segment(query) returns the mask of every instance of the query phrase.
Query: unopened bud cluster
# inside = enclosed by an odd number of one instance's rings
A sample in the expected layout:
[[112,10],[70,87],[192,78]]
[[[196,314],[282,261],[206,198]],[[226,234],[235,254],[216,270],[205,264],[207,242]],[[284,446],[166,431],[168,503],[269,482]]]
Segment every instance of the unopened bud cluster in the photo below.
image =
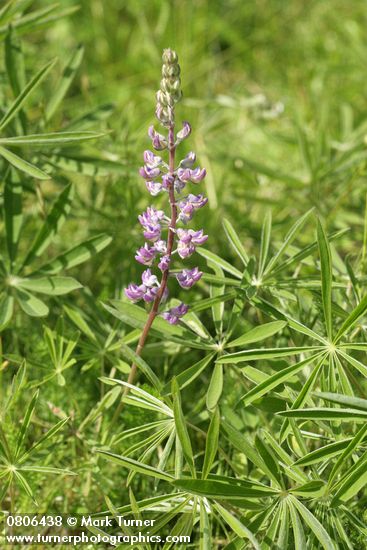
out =
[[162,78],[159,89],[156,95],[157,102],[156,111],[156,115],[159,121],[166,127],[168,127],[174,123],[174,106],[182,98],[180,74],[180,67],[178,63],[178,57],[176,53],[170,49],[165,49],[163,53]]

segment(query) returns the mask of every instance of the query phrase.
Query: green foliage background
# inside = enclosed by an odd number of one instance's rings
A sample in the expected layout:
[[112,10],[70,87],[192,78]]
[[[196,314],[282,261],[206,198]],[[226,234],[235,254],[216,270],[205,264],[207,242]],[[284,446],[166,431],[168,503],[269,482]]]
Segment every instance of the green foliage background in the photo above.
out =
[[[286,441],[280,413],[293,403],[309,378],[311,370],[297,374],[246,408],[233,410],[240,397],[272,375],[297,362],[274,354],[253,359],[245,354],[242,365],[228,360],[223,392],[220,367],[212,359],[182,393],[182,406],[192,442],[188,445],[180,425],[178,388],[170,395],[170,380],[212,353],[241,351],[228,343],[264,323],[285,322],[258,344],[241,343],[242,349],[304,347],[298,360],[306,358],[314,336],[292,329],[290,317],[323,337],[331,309],[334,336],[365,295],[367,242],[366,205],[366,144],[367,126],[366,35],[367,11],[363,0],[347,1],[218,0],[142,1],[64,0],[55,12],[49,2],[20,0],[12,24],[22,43],[27,82],[56,56],[57,62],[1,137],[62,131],[95,132],[104,135],[90,141],[84,136],[64,148],[26,145],[12,150],[53,177],[43,181],[11,167],[11,175],[23,186],[23,228],[18,247],[18,258],[24,258],[58,195],[72,182],[75,191],[68,216],[35,264],[34,271],[69,248],[102,234],[113,237],[110,244],[66,273],[84,287],[66,295],[45,297],[51,313],[45,317],[27,317],[19,306],[1,334],[2,432],[10,446],[29,448],[53,425],[66,418],[51,447],[37,448],[27,486],[22,479],[3,483],[3,510],[65,512],[99,512],[113,506],[127,505],[132,501],[125,484],[131,465],[122,458],[118,464],[106,462],[95,450],[130,456],[140,462],[144,446],[140,434],[124,439],[124,431],[152,421],[152,411],[128,405],[116,416],[120,388],[102,382],[99,377],[126,378],[132,358],[125,346],[133,348],[140,330],[135,310],[113,315],[101,305],[122,299],[122,288],[142,272],[132,257],[142,241],[136,218],[150,199],[138,174],[144,149],[149,148],[146,129],[154,122],[155,92],[158,87],[162,49],[169,46],[179,52],[184,100],[179,107],[178,119],[189,120],[194,130],[189,142],[182,145],[182,155],[192,149],[209,172],[202,189],[209,198],[208,208],[198,214],[196,223],[210,235],[206,248],[223,260],[201,256],[197,262],[209,276],[185,297],[201,319],[192,325],[201,338],[206,327],[211,339],[206,350],[178,343],[191,334],[168,335],[158,332],[151,338],[144,357],[166,391],[141,372],[138,385],[175,409],[175,428],[181,435],[161,470],[182,475],[177,458],[183,446],[184,476],[194,477],[189,450],[191,443],[198,471],[203,467],[209,422],[214,443],[219,402],[222,418],[237,431],[221,430],[212,474],[253,480],[273,488],[282,473],[281,490],[290,471],[260,428],[264,428],[291,459],[291,464],[322,446],[355,437],[361,426],[353,421],[325,420],[304,425],[293,422]],[[288,507],[266,502],[261,510],[243,507],[223,496],[214,500],[211,537],[202,548],[252,548],[246,527],[253,526],[257,513],[267,510],[268,515],[258,529],[262,548],[302,548],[302,536],[291,528],[300,517],[309,533],[315,533],[295,498]],[[362,485],[349,503],[352,519],[345,510],[325,515],[330,502],[317,484],[299,496],[325,527],[332,541],[317,535],[307,539],[307,548],[363,548],[367,530],[362,523],[366,496]],[[328,370],[311,390],[366,398],[363,307],[348,341],[362,344],[347,351],[362,365],[354,370],[332,354],[325,359]],[[264,248],[270,227],[269,210],[273,220],[268,261],[280,248],[289,229],[313,207],[281,261],[316,242],[316,215],[322,220],[317,241],[307,257],[270,278],[260,291],[251,283],[260,254],[265,262]],[[65,66],[82,43],[85,54],[57,111],[47,120],[47,106],[59,88]],[[314,465],[293,470],[292,483],[326,481],[341,451]],[[0,29],[2,42],[0,96],[3,115],[16,96],[5,60],[6,22]],[[155,494],[154,480],[139,473],[130,482],[137,501]],[[52,18],[17,30],[18,13],[49,9]],[[235,229],[251,266],[230,246],[222,224],[225,218]],[[37,388],[40,394],[26,435],[16,440],[27,407]],[[349,458],[348,468],[357,463],[361,479],[366,479],[364,433],[360,449]],[[156,468],[173,422],[145,460]],[[263,470],[240,444],[247,437],[266,466]],[[230,323],[234,296],[244,309],[234,328]],[[1,256],[6,255],[6,214],[0,221]],[[178,488],[200,499],[201,491],[178,481]],[[48,472],[34,469],[36,464],[61,471],[46,484]],[[227,301],[201,305],[203,299],[227,293]],[[330,407],[319,397],[305,403],[304,408]],[[2,182],[9,178],[8,161],[1,159]],[[244,525],[243,530],[228,519],[228,509]],[[328,263],[328,238],[337,231],[339,237],[330,239],[332,266]],[[12,377],[22,378],[25,363],[27,367],[19,391]],[[280,525],[271,525],[271,515],[276,508]],[[283,318],[260,300],[287,314]],[[327,288],[333,272],[332,300]],[[240,282],[244,268],[250,283]],[[207,522],[201,501],[201,524]],[[156,494],[174,492],[169,486]],[[4,188],[1,182],[0,199],[4,203]],[[299,428],[314,434],[309,439]]]

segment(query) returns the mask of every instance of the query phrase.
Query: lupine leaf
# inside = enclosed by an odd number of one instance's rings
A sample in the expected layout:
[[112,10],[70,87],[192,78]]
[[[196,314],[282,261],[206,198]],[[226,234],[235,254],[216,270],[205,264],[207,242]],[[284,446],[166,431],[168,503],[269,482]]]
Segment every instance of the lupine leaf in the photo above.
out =
[[139,462],[130,458],[125,457],[114,454],[110,452],[101,450],[95,451],[104,458],[121,466],[132,470],[141,474],[156,478],[167,481],[170,481],[174,478],[170,475],[153,467]]
[[22,107],[25,102],[42,81],[54,65],[56,61],[51,61],[42,68],[31,80],[19,94],[10,107],[6,112],[0,121],[0,130],[4,129],[14,117]]
[[313,514],[297,499],[293,497],[290,497],[292,503],[295,507],[300,515],[313,532],[315,536],[325,550],[337,550],[337,549],[329,535],[321,524]]
[[223,219],[223,226],[227,237],[231,245],[242,261],[245,266],[246,266],[249,260],[248,256],[242,244],[240,239],[231,223],[227,219]]
[[181,443],[182,449],[190,470],[193,477],[195,477],[195,469],[192,446],[191,443],[181,405],[181,400],[179,387],[175,378],[172,379],[172,384],[173,406],[176,431]]
[[217,363],[214,367],[208,389],[206,396],[206,404],[207,408],[211,411],[215,409],[222,393],[223,387],[223,366]]
[[10,295],[6,294],[2,294],[0,297],[0,330],[3,330],[9,322],[13,314],[14,304],[14,297]]
[[258,276],[260,280],[262,276],[265,268],[269,250],[270,238],[271,234],[272,220],[271,211],[268,211],[265,216],[264,221],[262,227],[261,239],[260,250],[259,267]]
[[317,233],[319,250],[321,265],[322,289],[322,293],[323,309],[327,333],[330,340],[332,339],[332,312],[331,301],[332,279],[332,264],[330,248],[325,232],[325,231],[319,219],[318,221],[317,228]]
[[49,121],[57,110],[68,90],[74,78],[83,58],[84,53],[84,49],[82,45],[79,45],[73,53],[67,64],[63,70],[60,81],[56,84],[54,93],[51,96],[47,104],[45,112],[45,117],[46,121]]
[[241,539],[248,539],[255,550],[261,550],[261,546],[251,531],[225,508],[216,502],[215,507],[223,519],[231,528]]
[[367,309],[367,294],[360,302],[356,308],[351,312],[340,328],[335,337],[334,342],[337,343],[343,335],[353,328],[358,321],[365,313]]
[[346,502],[356,495],[367,483],[367,453],[365,452],[349,470],[338,484],[337,486],[337,490],[332,500],[331,504],[334,505],[341,501]]
[[0,156],[4,157],[9,163],[19,170],[34,178],[43,180],[50,179],[50,176],[45,172],[41,170],[32,164],[23,159],[14,153],[5,148],[0,146]]
[[352,439],[348,441],[348,445],[344,449],[342,453],[333,467],[330,473],[328,481],[328,485],[330,485],[340,470],[346,462],[351,456],[355,450],[362,441],[367,432],[367,424],[363,425]]
[[106,134],[89,131],[80,131],[78,132],[59,132],[42,134],[38,134],[13,137],[8,137],[0,138],[0,145],[3,145],[15,147],[21,147],[25,145],[32,146],[43,145],[57,146],[59,147],[63,145],[68,146],[72,143],[93,140],[105,135]]
[[35,317],[40,317],[48,315],[49,310],[45,303],[31,294],[24,290],[17,289],[16,294],[16,298],[20,306],[26,314]]
[[5,181],[4,192],[4,210],[5,218],[6,238],[9,257],[12,264],[16,257],[19,238],[23,219],[22,208],[22,186],[16,177],[9,174]]
[[216,408],[214,412],[212,417],[207,435],[206,442],[204,461],[202,472],[202,478],[205,479],[209,473],[211,469],[217,452],[219,435],[220,423],[220,415],[219,408]]
[[196,250],[201,256],[213,263],[225,271],[231,274],[240,279],[242,278],[242,273],[225,260],[224,260],[212,252],[201,247]]
[[16,451],[16,456],[18,456],[31,420],[35,407],[38,397],[38,390],[33,396],[25,412],[23,421],[17,438]]
[[271,376],[266,379],[240,398],[243,402],[245,406],[247,406],[262,396],[278,386],[279,384],[283,383],[295,374],[317,359],[321,355],[314,355],[307,359],[285,368]]
[[261,341],[275,334],[281,330],[287,325],[287,321],[274,321],[256,327],[252,329],[243,335],[230,342],[226,343],[226,347],[236,347],[241,345],[245,345],[256,342]]
[[[193,333],[185,329],[178,325],[171,325],[161,318],[156,317],[151,330],[151,333],[168,339],[186,346],[201,349],[213,350],[213,344],[207,344],[206,341],[198,337]],[[137,305],[122,301],[112,300],[113,308],[103,303],[106,310],[110,312],[114,316],[133,327],[142,329],[144,327],[147,317],[146,311]]]
[[227,354],[217,359],[217,363],[236,363],[256,360],[265,359],[272,359],[291,356],[311,352],[320,352],[325,348],[314,346],[306,346],[302,347],[273,348],[263,349],[253,349]]
[[39,293],[56,296],[63,295],[82,287],[82,286],[78,281],[71,277],[43,277],[41,278],[19,278],[14,286],[34,292]]
[[335,419],[350,420],[355,420],[355,421],[367,419],[367,411],[359,411],[352,409],[323,408],[322,408],[311,408],[307,409],[290,409],[286,411],[278,412],[277,415],[293,418],[315,420],[319,419],[322,420],[331,420]]
[[264,272],[264,276],[271,273],[272,270],[292,242],[306,220],[313,210],[311,209],[303,215],[290,229],[285,237],[283,242],[277,253],[274,255],[268,263]]
[[104,234],[99,234],[73,247],[55,258],[49,262],[41,266],[37,271],[42,273],[53,274],[57,273],[63,269],[67,270],[77,266],[92,258],[110,244],[112,240],[111,236]]

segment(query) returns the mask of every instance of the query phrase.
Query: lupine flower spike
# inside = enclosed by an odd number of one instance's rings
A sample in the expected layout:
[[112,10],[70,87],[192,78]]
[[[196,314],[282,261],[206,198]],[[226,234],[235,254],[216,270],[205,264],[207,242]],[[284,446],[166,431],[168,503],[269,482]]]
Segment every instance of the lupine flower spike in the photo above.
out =
[[[151,196],[166,193],[168,200],[169,214],[150,205],[138,218],[143,230],[143,235],[146,241],[137,251],[135,257],[138,262],[150,267],[143,272],[141,284],[131,283],[125,290],[126,297],[134,302],[141,300],[152,303],[152,307],[137,347],[137,354],[140,355],[154,318],[159,314],[171,324],[177,324],[190,308],[184,303],[160,313],[160,307],[168,295],[167,283],[175,257],[181,262],[192,255],[208,238],[202,230],[187,229],[187,225],[193,218],[196,211],[206,205],[207,201],[203,194],[185,193],[186,188],[192,184],[196,187],[206,175],[206,170],[194,166],[196,158],[195,152],[190,152],[180,161],[176,162],[176,150],[180,143],[190,136],[191,125],[185,121],[176,133],[175,105],[182,98],[180,75],[177,53],[167,48],[163,53],[162,78],[156,97],[156,116],[163,129],[161,134],[152,125],[147,132],[151,140],[153,150],[161,152],[157,154],[150,150],[143,152],[144,164],[139,171]],[[181,288],[189,289],[203,276],[197,267],[183,269],[174,276]],[[134,364],[129,377],[129,383],[134,377],[136,368]],[[168,158],[166,163],[163,157],[166,150]]]

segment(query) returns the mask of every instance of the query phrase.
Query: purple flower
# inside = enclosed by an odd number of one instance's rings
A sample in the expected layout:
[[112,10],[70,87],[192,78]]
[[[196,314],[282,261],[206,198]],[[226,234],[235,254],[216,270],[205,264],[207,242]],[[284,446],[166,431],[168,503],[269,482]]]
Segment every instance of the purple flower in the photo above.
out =
[[138,216],[139,221],[142,226],[145,230],[143,234],[146,239],[155,242],[160,238],[161,234],[161,226],[159,222],[166,216],[162,210],[157,210],[153,207],[148,207],[146,211],[143,214]]
[[144,286],[149,287],[158,286],[159,282],[157,276],[153,274],[152,273],[150,269],[148,269],[143,272],[142,277],[142,281]]
[[167,270],[169,268],[170,262],[170,257],[167,255],[163,255],[160,260],[159,264],[158,265],[159,269],[163,272]]
[[186,198],[179,202],[178,205],[181,211],[179,215],[178,220],[179,220],[186,224],[187,222],[191,220],[194,214],[195,210],[203,207],[209,200],[201,194],[197,195],[189,194]]
[[125,294],[127,298],[135,302],[143,298],[146,289],[144,285],[139,286],[133,283],[132,283],[128,285],[128,287],[124,289]]
[[144,179],[149,180],[155,179],[155,178],[159,176],[161,172],[160,171],[159,167],[149,167],[148,165],[144,165],[144,166],[140,168],[139,173]]
[[191,168],[195,162],[196,160],[196,154],[193,152],[189,152],[181,162],[179,166],[182,168]]
[[148,150],[146,150],[143,155],[144,161],[146,165],[150,168],[154,168],[159,166],[162,162],[162,161],[161,157],[154,155],[154,153]]
[[158,182],[150,181],[146,181],[146,186],[149,193],[153,196],[155,196],[159,194],[162,190],[162,184]]
[[195,250],[195,246],[198,246],[202,244],[207,240],[208,236],[203,234],[203,230],[198,231],[182,229],[177,229],[177,235],[179,239],[177,246],[177,251],[180,257],[183,258],[189,257]]
[[149,303],[154,301],[157,293],[159,289],[159,287],[153,287],[147,289],[143,296],[143,299],[144,301]]
[[169,174],[166,174],[162,176],[162,187],[167,190],[169,190],[169,189],[175,181],[175,177]]
[[178,323],[181,317],[182,317],[188,312],[189,306],[188,306],[183,303],[180,304],[180,305],[170,309],[170,310],[165,312],[162,314],[163,318],[169,322],[170,324],[174,325]]
[[157,252],[161,254],[165,254],[167,251],[167,245],[166,241],[162,240],[159,240],[154,243],[154,248]]
[[150,126],[148,132],[149,137],[152,139],[152,144],[154,149],[157,150],[162,150],[166,148],[167,146],[167,141],[165,137],[163,135],[156,132],[153,126]]
[[148,206],[145,212],[144,212],[140,215],[138,217],[140,224],[144,227],[148,226],[152,224],[159,223],[165,216],[165,214],[163,210],[158,210],[152,206]]
[[206,171],[205,169],[201,169],[198,167],[192,170],[188,168],[179,168],[177,171],[177,175],[179,179],[183,182],[187,182],[198,183],[204,179],[206,175]]
[[153,302],[159,289],[160,284],[157,277],[152,273],[150,269],[146,269],[142,274],[142,284],[138,286],[138,285],[131,283],[125,290],[125,295],[131,300],[135,302],[142,299],[146,302]]
[[152,265],[152,264],[157,253],[154,247],[150,247],[146,242],[144,246],[137,250],[137,252],[135,256],[135,259],[140,263],[144,265]]
[[178,132],[176,136],[177,142],[176,141],[177,144],[181,142],[181,141],[185,139],[189,136],[191,132],[191,128],[190,124],[186,121],[185,122],[184,120],[182,129]]
[[184,269],[180,274],[179,272],[176,276],[177,280],[182,288],[187,289],[191,288],[202,276],[204,274],[196,267],[195,267],[191,269]]

